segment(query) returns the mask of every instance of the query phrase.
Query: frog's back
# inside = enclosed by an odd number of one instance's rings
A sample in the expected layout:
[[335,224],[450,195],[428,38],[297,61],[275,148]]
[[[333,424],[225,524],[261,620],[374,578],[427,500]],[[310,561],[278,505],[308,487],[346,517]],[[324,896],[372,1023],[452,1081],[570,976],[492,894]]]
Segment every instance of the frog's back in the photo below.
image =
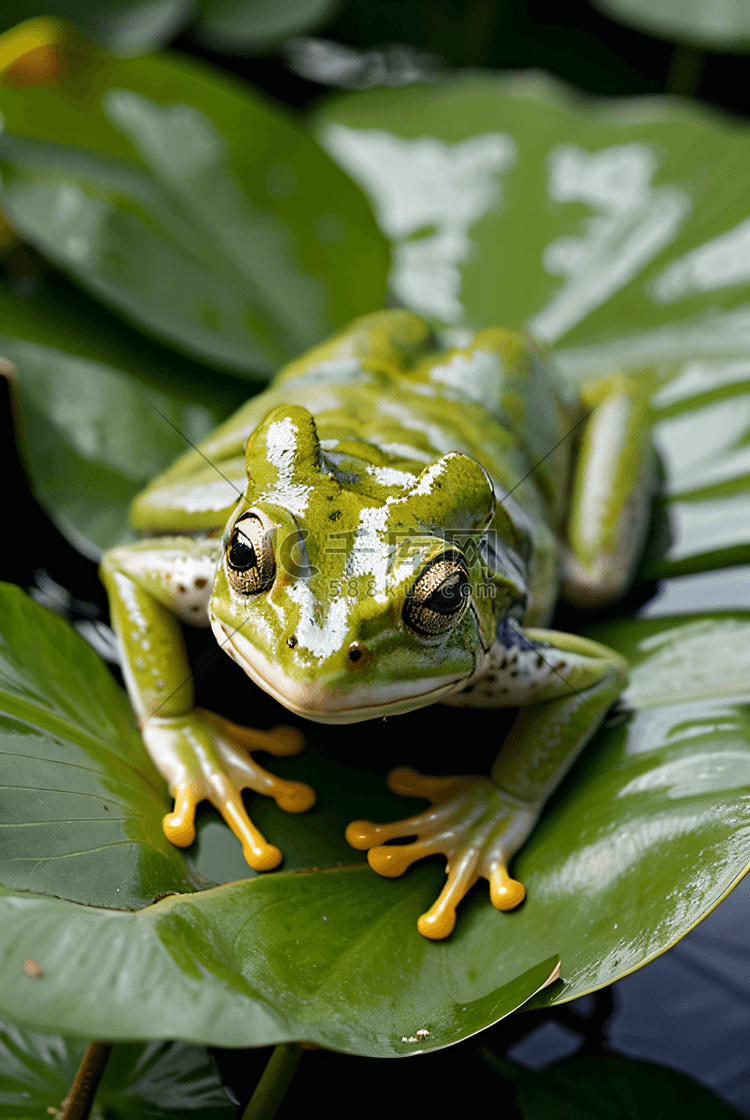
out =
[[563,438],[571,423],[572,407],[563,398],[541,354],[529,340],[516,332],[495,327],[479,333],[464,348],[440,349],[427,323],[411,312],[394,310],[367,316],[281,370],[267,390],[253,398],[199,445],[160,476],[134,503],[133,526],[141,533],[205,532],[222,527],[246,484],[244,448],[254,428],[273,407],[301,403],[313,413],[327,466],[340,480],[384,499],[408,485],[425,466],[450,451],[460,451],[479,461],[492,476],[499,499],[514,491],[507,508],[523,508],[524,516],[543,533],[559,521],[565,505],[570,451]]

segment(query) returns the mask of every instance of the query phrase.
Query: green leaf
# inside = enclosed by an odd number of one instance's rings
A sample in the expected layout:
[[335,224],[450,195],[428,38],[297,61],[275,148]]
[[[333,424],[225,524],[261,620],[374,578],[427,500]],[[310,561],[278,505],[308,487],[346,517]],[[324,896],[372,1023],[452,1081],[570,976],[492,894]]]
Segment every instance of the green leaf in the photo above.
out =
[[119,61],[75,40],[64,45],[70,75],[57,86],[0,90],[0,107],[8,132],[0,142],[6,211],[22,235],[128,320],[177,349],[236,372],[267,375],[338,326],[382,303],[387,252],[361,193],[297,125],[248,88],[189,60],[161,55]]
[[146,905],[160,892],[193,890],[193,877],[182,855],[163,836],[160,820],[169,807],[164,786],[149,763],[127,699],[97,655],[55,614],[34,604],[17,589],[3,584],[2,643],[0,650],[0,801],[2,805],[0,833],[0,882],[6,887],[58,895],[94,905],[124,909]]
[[235,55],[260,54],[272,51],[284,39],[313,29],[329,18],[340,5],[339,0],[285,0],[284,5],[271,0],[203,0],[201,7],[201,18],[192,33],[196,38],[213,49]]
[[0,336],[0,351],[17,366],[23,419],[22,432],[28,471],[37,496],[61,531],[86,554],[97,560],[104,549],[134,538],[127,526],[129,504],[148,481],[188,447],[211,431],[220,415],[194,400],[185,400],[184,391],[170,396],[143,387],[119,370],[45,346]]
[[[566,1000],[610,983],[664,952],[709,912],[741,877],[750,862],[750,613],[610,623],[594,632],[633,661],[628,711],[614,716],[583,754],[512,866],[528,890],[526,903],[503,915],[492,908],[484,882],[462,904],[456,933],[442,943],[420,937],[415,921],[435,897],[444,876],[440,860],[423,864],[396,881],[377,877],[342,841],[345,823],[364,814],[388,820],[412,811],[409,803],[379,788],[373,775],[351,769],[352,762],[387,761],[393,738],[382,720],[358,726],[354,759],[350,728],[305,726],[311,750],[303,759],[273,760],[274,770],[313,781],[320,803],[303,817],[283,813],[265,799],[253,798],[252,818],[288,855],[284,871],[255,876],[238,861],[239,846],[210,813],[202,819],[200,840],[188,854],[203,875],[232,882],[195,892],[183,856],[165,846],[159,820],[167,805],[163,788],[139,742],[125,699],[84,643],[64,623],[15,591],[6,591],[0,680],[8,713],[1,727],[7,806],[0,847],[0,1006],[36,1028],[123,1039],[168,1037],[223,1046],[255,1046],[300,1038],[346,1052],[387,1057],[440,1048],[487,1026],[523,1003],[547,981],[560,958],[562,981],[538,993],[536,1005]],[[483,744],[492,755],[504,727],[499,713],[434,708],[399,716],[400,737],[440,768],[455,769],[454,744],[466,741],[468,719],[479,771]],[[255,690],[236,670],[255,710],[277,723],[293,718]],[[158,892],[181,891],[135,912],[103,908],[144,905]],[[21,966],[28,957],[38,962],[43,975],[29,977]],[[89,856],[72,854],[98,829]],[[104,804],[118,806],[121,822],[105,820]],[[139,858],[113,859],[112,848]]]
[[713,50],[746,51],[750,48],[750,11],[745,0],[713,0],[709,4],[698,0],[614,0],[593,0],[594,4],[612,18],[652,35]]
[[[322,143],[366,190],[395,253],[390,283],[396,300],[457,331],[496,323],[530,330],[552,353],[562,372],[575,384],[619,368],[651,379],[660,396],[673,384],[703,383],[680,408],[701,408],[710,385],[729,384],[739,414],[747,413],[750,331],[749,204],[750,133],[745,126],[717,118],[704,109],[663,98],[604,104],[583,100],[552,79],[541,75],[507,76],[474,73],[427,85],[350,94],[331,100],[316,121]],[[710,448],[709,456],[722,461],[688,485],[675,462],[666,462],[670,487],[643,576],[675,574],[750,560],[749,505],[750,471],[743,451],[746,435],[735,421],[731,438]],[[667,458],[696,450],[687,438],[667,438],[663,427],[658,429]]]
[[59,17],[70,21],[84,34],[117,55],[130,56],[156,50],[170,41],[194,16],[194,0],[108,0],[103,4],[98,0],[4,0],[0,28],[4,30],[35,16]]
[[[111,1052],[96,1098],[96,1110],[110,1120],[123,1120],[135,1116],[142,1120],[171,1120],[188,1114],[196,1120],[232,1120],[237,1109],[220,1080],[205,1050],[185,1043],[153,1042],[145,1046],[137,1044],[116,1044]],[[86,1047],[86,1041],[76,1038],[25,1030],[5,1018],[0,1028],[0,1119],[15,1120],[22,1113],[25,1118],[48,1120],[49,1111],[58,1107],[72,1084]]]
[[617,1055],[608,1055],[581,1059],[555,1065],[539,1073],[497,1059],[487,1050],[484,1055],[503,1076],[519,1084],[517,1102],[524,1120],[612,1120],[671,1120],[678,1115],[685,1120],[731,1120],[741,1115],[706,1088],[683,1074],[654,1064]]
[[[246,398],[248,385],[201,366],[143,338],[58,277],[26,275],[29,291],[22,297],[13,294],[11,281],[0,282],[0,356],[15,364],[11,385],[18,392],[17,433],[35,495],[64,534],[85,554],[98,558],[102,550],[132,538],[127,527],[128,505],[145,484],[193,442],[205,436]],[[10,259],[12,268],[26,266],[29,261]]]

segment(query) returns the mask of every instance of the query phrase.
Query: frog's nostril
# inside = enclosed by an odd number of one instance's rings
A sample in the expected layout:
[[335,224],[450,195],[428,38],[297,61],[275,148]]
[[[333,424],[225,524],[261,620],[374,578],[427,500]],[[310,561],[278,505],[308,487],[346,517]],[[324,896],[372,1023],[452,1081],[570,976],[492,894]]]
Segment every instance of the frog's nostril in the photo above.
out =
[[294,649],[298,646],[298,641],[297,636],[293,634],[287,638],[286,644],[290,649]]
[[362,651],[358,648],[351,648],[349,651],[349,657],[352,662],[356,662],[360,659],[362,655]]

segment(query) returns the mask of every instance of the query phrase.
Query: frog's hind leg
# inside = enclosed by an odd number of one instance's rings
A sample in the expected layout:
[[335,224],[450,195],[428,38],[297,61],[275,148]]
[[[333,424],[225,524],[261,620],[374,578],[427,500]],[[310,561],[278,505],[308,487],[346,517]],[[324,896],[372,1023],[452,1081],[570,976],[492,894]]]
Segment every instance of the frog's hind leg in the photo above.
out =
[[567,546],[563,551],[562,591],[566,599],[577,606],[594,607],[616,600],[627,588],[642,551],[648,527],[652,496],[656,477],[656,461],[648,431],[648,388],[627,376],[617,375],[596,383],[584,392],[584,401],[592,409],[580,443],[567,526]]

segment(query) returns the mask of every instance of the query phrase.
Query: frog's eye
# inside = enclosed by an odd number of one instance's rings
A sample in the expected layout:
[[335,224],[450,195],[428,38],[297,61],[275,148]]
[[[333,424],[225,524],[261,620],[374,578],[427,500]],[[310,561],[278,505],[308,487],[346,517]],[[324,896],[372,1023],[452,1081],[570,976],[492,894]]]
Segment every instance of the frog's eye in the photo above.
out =
[[269,589],[273,583],[276,569],[270,534],[265,530],[259,516],[247,512],[236,523],[229,540],[226,553],[226,567],[228,580],[233,590],[245,595],[255,595]]
[[431,637],[447,632],[459,619],[468,605],[470,586],[465,558],[458,552],[443,553],[429,563],[409,591],[403,608],[403,619],[407,626],[419,635]]

